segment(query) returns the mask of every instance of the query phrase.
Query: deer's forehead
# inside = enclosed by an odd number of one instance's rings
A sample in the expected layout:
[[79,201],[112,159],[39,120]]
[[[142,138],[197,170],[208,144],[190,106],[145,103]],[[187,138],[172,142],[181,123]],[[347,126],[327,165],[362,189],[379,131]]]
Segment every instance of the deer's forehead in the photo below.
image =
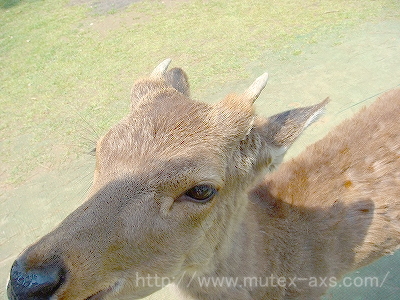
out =
[[144,117],[132,115],[115,126],[99,141],[96,148],[97,166],[98,171],[109,172],[109,171],[122,173],[161,169],[164,173],[168,170],[176,170],[189,168],[200,169],[195,166],[211,165],[220,165],[223,154],[223,147],[220,139],[215,133],[216,128],[206,120],[192,114],[178,118],[161,115]]
[[215,120],[214,115],[210,114],[210,107],[206,104],[193,101],[184,101],[176,103],[169,98],[169,101],[153,102],[149,102],[141,105],[139,109],[135,110],[118,124],[111,128],[105,136],[99,141],[97,150],[100,150],[102,156],[114,156],[120,154],[124,156],[134,155],[137,157],[152,155],[158,156],[163,153],[168,153],[168,155],[174,155],[175,153],[186,152],[190,149],[196,148],[199,150],[204,147],[210,150],[217,149],[224,141],[222,137],[224,129],[219,127]]
[[167,116],[163,116],[156,118],[131,118],[115,126],[98,142],[97,149],[102,156],[111,156],[115,157],[120,155],[128,157],[133,155],[137,158],[166,156],[173,156],[196,149],[199,151],[205,149],[210,151],[218,149],[221,140],[216,133],[216,128],[206,120],[195,119],[190,117],[172,120]]

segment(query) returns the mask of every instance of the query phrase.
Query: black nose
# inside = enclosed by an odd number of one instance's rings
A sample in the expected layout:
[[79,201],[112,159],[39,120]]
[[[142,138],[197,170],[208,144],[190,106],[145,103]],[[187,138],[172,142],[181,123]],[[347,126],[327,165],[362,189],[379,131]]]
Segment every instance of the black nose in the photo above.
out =
[[64,282],[66,273],[61,264],[56,261],[60,260],[54,260],[50,263],[36,268],[27,268],[22,259],[15,261],[11,269],[10,278],[7,289],[7,295],[10,300],[48,300]]

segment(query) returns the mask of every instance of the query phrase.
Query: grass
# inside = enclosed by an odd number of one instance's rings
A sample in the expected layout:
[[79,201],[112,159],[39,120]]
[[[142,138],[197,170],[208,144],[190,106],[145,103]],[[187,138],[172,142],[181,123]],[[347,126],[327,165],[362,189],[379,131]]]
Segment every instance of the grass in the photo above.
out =
[[69,1],[58,0],[46,1],[42,0],[30,1],[2,0],[0,4],[0,144],[0,188],[17,186],[44,169],[56,168],[67,163],[77,155],[91,150],[97,137],[127,112],[130,86],[136,77],[148,73],[155,64],[167,57],[172,57],[174,63],[188,70],[195,98],[205,98],[209,92],[226,82],[243,80],[250,75],[246,67],[251,62],[260,58],[266,50],[282,51],[284,56],[301,55],[301,51],[293,46],[293,42],[300,39],[307,43],[318,43],[326,34],[352,26],[362,21],[374,21],[399,11],[399,3],[395,0],[360,1],[352,0],[318,1],[314,0],[294,1],[246,1],[242,0],[226,1],[144,1],[132,4],[124,10],[111,9],[108,13],[99,14],[86,5],[71,5]]

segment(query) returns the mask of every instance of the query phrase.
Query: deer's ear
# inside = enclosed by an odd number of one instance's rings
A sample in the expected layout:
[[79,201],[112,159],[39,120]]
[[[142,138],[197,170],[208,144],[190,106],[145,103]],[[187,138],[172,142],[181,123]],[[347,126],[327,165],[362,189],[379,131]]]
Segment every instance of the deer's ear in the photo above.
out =
[[190,88],[187,74],[180,68],[173,68],[166,72],[166,73],[164,77],[167,84],[171,86],[184,95],[188,97],[190,97]]
[[276,168],[281,162],[287,150],[308,126],[317,120],[323,113],[327,104],[330,100],[327,97],[325,100],[315,105],[295,109],[283,112],[272,116],[267,119],[258,119],[256,120],[253,128],[249,134],[254,136],[258,141],[258,144],[265,149],[259,149],[261,153],[260,159],[265,160],[264,164],[267,164],[269,169],[272,170]]
[[263,129],[266,134],[267,139],[269,143],[275,146],[289,148],[293,143],[307,127],[318,119],[325,111],[325,107],[330,100],[327,97],[325,100],[315,105],[298,108],[274,115],[268,118],[266,124],[263,125]]
[[187,96],[190,96],[190,92],[189,87],[188,78],[185,72],[180,68],[173,68],[168,71],[167,70],[171,62],[170,57],[159,64],[153,71],[150,76],[150,80],[151,79],[155,80],[160,79],[166,82],[167,85],[171,86],[181,93]]
[[136,81],[132,88],[131,93],[131,108],[132,112],[140,103],[152,96],[161,92],[175,92],[177,91],[186,96],[190,98],[190,91],[187,74],[180,68],[173,68],[168,71],[169,64],[171,63],[171,59],[166,59],[157,66],[152,72],[149,77]]

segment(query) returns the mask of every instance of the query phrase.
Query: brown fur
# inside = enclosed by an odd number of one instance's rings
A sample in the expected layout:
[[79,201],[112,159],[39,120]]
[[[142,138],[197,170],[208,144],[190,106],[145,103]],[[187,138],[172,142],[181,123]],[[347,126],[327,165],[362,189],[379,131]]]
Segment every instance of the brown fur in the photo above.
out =
[[[256,185],[258,179],[267,169],[274,170],[281,161],[285,151],[309,123],[321,112],[327,101],[310,107],[293,110],[265,119],[254,114],[252,103],[266,83],[265,75],[242,95],[230,95],[213,106],[190,100],[186,76],[180,68],[166,74],[162,67],[152,78],[138,81],[132,91],[131,113],[99,140],[96,150],[96,167],[93,185],[87,201],[63,221],[60,226],[27,249],[18,260],[26,270],[42,269],[49,265],[61,265],[66,269],[65,281],[55,292],[52,299],[64,300],[113,298],[114,294],[136,300],[162,288],[154,282],[144,284],[137,278],[166,278],[177,285],[184,293],[195,299],[317,299],[326,291],[325,287],[310,287],[307,281],[288,286],[246,286],[245,278],[281,277],[285,278],[329,276],[339,278],[345,274],[397,249],[400,242],[400,159],[400,122],[400,90],[393,91],[337,128],[296,158],[282,165]],[[196,203],[184,193],[200,183],[213,185],[219,191],[208,203]],[[201,287],[198,279],[211,278],[238,278],[235,286],[217,286]]]

